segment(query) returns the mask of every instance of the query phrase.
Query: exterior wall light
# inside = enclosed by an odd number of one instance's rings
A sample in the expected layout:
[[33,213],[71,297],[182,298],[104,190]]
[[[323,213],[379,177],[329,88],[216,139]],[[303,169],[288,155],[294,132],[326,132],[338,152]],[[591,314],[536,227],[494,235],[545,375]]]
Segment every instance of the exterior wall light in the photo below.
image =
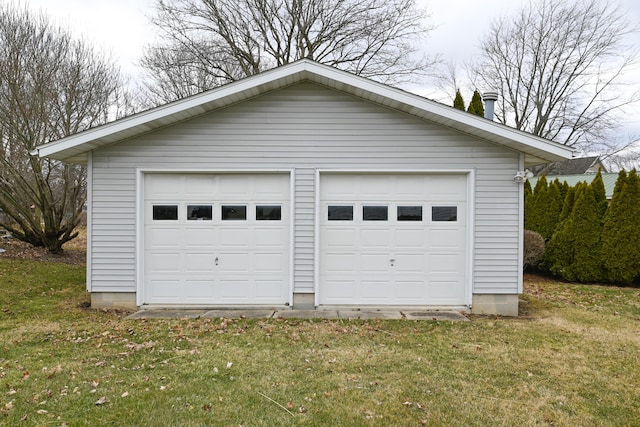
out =
[[514,181],[521,183],[533,177],[533,173],[527,169],[523,170],[525,171],[517,171],[514,177],[513,176]]

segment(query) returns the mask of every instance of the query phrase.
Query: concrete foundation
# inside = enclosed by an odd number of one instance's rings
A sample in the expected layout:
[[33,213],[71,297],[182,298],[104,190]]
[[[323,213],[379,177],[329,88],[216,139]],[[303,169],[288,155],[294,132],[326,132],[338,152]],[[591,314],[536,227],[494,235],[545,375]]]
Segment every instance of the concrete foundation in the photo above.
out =
[[[472,314],[500,315],[501,316],[517,316],[519,296],[516,294],[473,294]],[[97,309],[118,309],[137,310],[136,299],[136,293],[121,293],[111,292],[95,293],[91,293],[91,307]],[[295,293],[293,300],[293,310],[316,310],[314,294],[306,293]]]
[[311,293],[293,293],[293,310],[315,310],[315,294]]
[[136,293],[127,293],[105,292],[99,293],[93,292],[91,295],[91,307],[95,309],[116,309],[137,310],[136,297]]
[[519,295],[515,294],[474,294],[472,304],[472,314],[479,314],[507,316],[518,316],[518,307]]

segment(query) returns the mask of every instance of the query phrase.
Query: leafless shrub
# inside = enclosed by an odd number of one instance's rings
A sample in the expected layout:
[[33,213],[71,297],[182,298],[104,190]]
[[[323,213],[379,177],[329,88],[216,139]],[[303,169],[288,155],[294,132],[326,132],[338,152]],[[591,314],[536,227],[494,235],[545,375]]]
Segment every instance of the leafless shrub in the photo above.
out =
[[523,266],[525,270],[538,268],[543,259],[545,250],[545,242],[543,237],[539,233],[529,230],[525,230],[524,233]]

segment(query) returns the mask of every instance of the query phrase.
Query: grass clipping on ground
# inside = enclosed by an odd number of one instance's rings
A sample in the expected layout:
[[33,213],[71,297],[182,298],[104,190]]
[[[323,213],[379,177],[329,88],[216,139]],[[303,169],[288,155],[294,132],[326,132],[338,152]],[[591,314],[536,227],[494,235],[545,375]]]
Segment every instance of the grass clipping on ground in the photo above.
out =
[[471,322],[448,322],[393,320],[352,321],[338,320],[159,319],[127,320],[122,313],[87,309],[83,266],[2,259],[0,267],[0,425],[182,425],[260,426],[307,425],[311,426],[514,425],[635,425],[640,417],[640,289],[571,285],[528,278],[522,316],[518,318],[473,317]]

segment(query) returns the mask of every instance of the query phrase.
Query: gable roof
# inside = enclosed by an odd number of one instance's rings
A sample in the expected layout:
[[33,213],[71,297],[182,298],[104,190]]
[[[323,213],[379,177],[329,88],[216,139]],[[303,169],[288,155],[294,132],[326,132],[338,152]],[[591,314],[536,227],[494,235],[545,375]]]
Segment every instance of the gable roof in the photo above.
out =
[[572,152],[570,148],[462,111],[417,95],[306,59],[298,61],[189,97],[145,111],[37,147],[32,154],[75,163],[87,164],[87,152],[164,127],[279,89],[304,81],[308,81],[358,97],[362,99],[418,117],[517,151],[525,153],[525,166],[571,158]]
[[597,173],[598,169],[602,169],[602,172],[607,172],[606,168],[602,164],[599,160],[599,156],[592,156],[588,157],[584,157],[571,159],[563,161],[544,164],[534,166],[528,169],[536,176],[545,175],[570,175],[590,173]]

